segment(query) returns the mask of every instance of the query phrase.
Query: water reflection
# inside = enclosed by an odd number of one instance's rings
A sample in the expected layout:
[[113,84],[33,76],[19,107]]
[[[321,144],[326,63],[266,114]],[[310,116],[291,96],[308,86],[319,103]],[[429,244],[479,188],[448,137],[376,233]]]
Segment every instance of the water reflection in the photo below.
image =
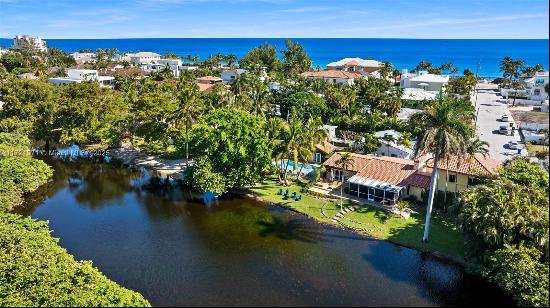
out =
[[208,205],[188,200],[200,200],[201,195],[194,195],[187,189],[169,184],[146,172],[77,160],[70,162],[51,161],[56,171],[54,180],[29,197],[27,204],[21,211],[39,219],[49,219],[54,236],[61,238],[60,243],[79,259],[91,259],[106,275],[127,287],[141,292],[155,305],[225,305],[309,305],[333,306],[396,305],[453,305],[468,304],[480,294],[496,303],[504,299],[501,295],[485,283],[471,278],[458,266],[409,249],[318,224],[303,216],[280,208],[233,196]]

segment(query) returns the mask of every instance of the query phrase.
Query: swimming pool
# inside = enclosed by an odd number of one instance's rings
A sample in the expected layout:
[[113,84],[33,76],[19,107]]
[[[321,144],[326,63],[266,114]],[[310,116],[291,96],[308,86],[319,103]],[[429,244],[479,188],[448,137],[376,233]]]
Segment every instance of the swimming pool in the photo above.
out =
[[[295,169],[295,165],[294,161],[289,161],[288,164],[288,170],[292,172],[300,172],[305,175],[308,175],[315,171],[318,168],[311,165],[299,163],[297,165]],[[284,169],[286,165],[287,161],[288,160],[282,160],[273,163],[279,167]]]

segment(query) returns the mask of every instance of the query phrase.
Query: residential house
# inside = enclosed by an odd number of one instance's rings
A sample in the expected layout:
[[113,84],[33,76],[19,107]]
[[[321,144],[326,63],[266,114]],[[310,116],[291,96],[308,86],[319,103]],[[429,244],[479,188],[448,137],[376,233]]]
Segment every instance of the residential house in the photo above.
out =
[[229,70],[223,71],[220,76],[224,83],[231,83],[234,81],[237,76],[243,74],[247,72],[247,70],[243,69],[231,69]]
[[323,164],[326,169],[325,179],[331,181],[342,181],[342,176],[345,181],[345,188],[348,195],[362,199],[366,201],[375,202],[386,205],[392,205],[396,203],[399,198],[414,198],[421,201],[425,192],[429,187],[431,175],[428,173],[418,170],[418,164],[411,160],[407,160],[393,157],[384,157],[351,153],[352,165],[343,170],[337,163],[343,153],[340,152],[335,153]]
[[412,148],[406,147],[402,145],[398,142],[401,137],[401,133],[395,130],[386,130],[382,131],[378,131],[373,135],[379,140],[381,144],[379,148],[375,152],[370,153],[382,156],[387,156],[400,158],[407,159],[412,159],[414,156],[414,152]]
[[335,70],[351,72],[357,72],[361,73],[365,76],[380,77],[379,72],[380,68],[383,64],[382,62],[370,59],[352,58],[346,58],[341,60],[327,64],[327,70]]
[[136,65],[139,65],[150,62],[160,60],[161,58],[160,54],[159,54],[152,52],[138,52],[136,53],[128,53],[120,57],[121,62],[122,61],[127,61],[132,63]]
[[542,103],[550,96],[545,92],[545,87],[549,82],[549,72],[548,71],[544,72],[537,72],[535,76],[531,78],[524,80],[526,93],[529,100],[537,101]]
[[78,62],[78,61],[83,59],[87,60],[90,59],[94,59],[95,61],[96,55],[95,53],[87,52],[83,53],[79,52],[73,52],[75,53],[71,53],[70,56],[73,57],[74,60]]
[[33,73],[23,73],[18,75],[17,74],[18,79],[25,79],[36,80],[40,78]]
[[412,88],[421,89],[428,92],[437,93],[445,88],[449,81],[449,75],[441,75],[431,74],[426,71],[421,71],[416,74],[409,73],[408,70],[404,69],[402,75],[400,83],[400,87],[404,89],[408,88]]
[[144,71],[149,73],[154,72],[159,72],[163,70],[167,67],[171,70],[175,78],[179,78],[180,72],[180,68],[182,64],[182,61],[178,59],[160,59],[152,61],[141,63],[141,69]]
[[436,99],[437,95],[436,93],[427,91],[423,89],[419,88],[403,88],[403,92],[401,98],[404,101],[414,101],[412,102],[421,101],[432,101]]
[[312,156],[312,158],[310,162],[316,164],[320,164],[328,158],[333,153],[336,148],[334,145],[327,140],[323,141],[315,144],[315,150]]
[[200,91],[203,92],[210,92],[214,86],[216,84],[223,83],[223,82],[222,78],[213,76],[203,76],[205,77],[200,77],[195,80],[197,81],[195,81],[198,86]]
[[337,84],[341,84],[354,85],[355,79],[364,78],[364,75],[358,72],[351,71],[329,70],[323,70],[319,71],[315,71],[305,72],[300,75],[303,77],[309,79],[321,79],[333,83]]
[[[411,160],[392,157],[379,156],[350,153],[353,163],[343,170],[337,163],[343,153],[336,152],[323,164],[326,169],[325,179],[329,181],[345,181],[344,185],[348,195],[369,201],[389,205],[395,204],[399,198],[412,198],[421,201],[425,196],[429,188],[433,164],[432,159],[425,158],[417,160]],[[437,190],[441,192],[459,192],[475,184],[480,177],[497,175],[498,168],[502,165],[502,161],[476,154],[472,156],[454,156],[438,162],[439,174],[437,181]]]
[[[500,160],[480,154],[474,154],[476,155],[454,156],[438,161],[438,171],[437,188],[440,192],[457,193],[474,185],[479,177],[496,176],[498,168],[504,163]],[[433,167],[433,159],[430,158],[425,161],[421,170],[431,174]]]
[[66,85],[72,83],[80,83],[86,81],[94,81],[99,82],[101,86],[106,87],[113,87],[113,83],[114,77],[110,76],[100,76],[97,70],[79,69],[67,69],[67,77],[60,77],[48,78],[48,82],[57,85]]
[[18,35],[12,41],[13,45],[13,49],[18,50],[22,50],[27,49],[44,52],[47,52],[47,46],[45,41],[40,37],[39,36],[35,37],[30,36],[26,35]]

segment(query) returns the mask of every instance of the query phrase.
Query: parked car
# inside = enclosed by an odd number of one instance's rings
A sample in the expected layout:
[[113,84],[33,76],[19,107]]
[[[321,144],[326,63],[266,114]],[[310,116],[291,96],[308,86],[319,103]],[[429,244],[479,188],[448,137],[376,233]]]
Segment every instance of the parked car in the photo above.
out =
[[510,126],[506,125],[501,125],[499,128],[498,132],[501,134],[506,135],[510,135],[512,134],[512,130]]
[[509,122],[510,120],[509,121],[509,116],[507,115],[503,115],[500,119],[501,122]]
[[516,150],[522,149],[521,148],[521,147],[519,143],[515,141],[509,141],[507,145],[509,149]]

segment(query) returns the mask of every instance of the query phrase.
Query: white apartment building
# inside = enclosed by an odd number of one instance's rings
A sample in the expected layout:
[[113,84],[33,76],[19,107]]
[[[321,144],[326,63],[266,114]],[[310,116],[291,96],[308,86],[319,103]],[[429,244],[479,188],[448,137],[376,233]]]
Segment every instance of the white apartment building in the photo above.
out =
[[17,50],[21,50],[28,49],[44,52],[47,52],[47,48],[46,43],[41,37],[34,37],[26,35],[17,35],[13,40],[13,49]]
[[102,87],[112,87],[113,83],[114,77],[108,76],[100,76],[97,70],[79,69],[67,69],[67,77],[60,77],[48,78],[48,82],[57,85],[65,85],[73,83],[80,83],[86,81],[95,81],[99,82]]

